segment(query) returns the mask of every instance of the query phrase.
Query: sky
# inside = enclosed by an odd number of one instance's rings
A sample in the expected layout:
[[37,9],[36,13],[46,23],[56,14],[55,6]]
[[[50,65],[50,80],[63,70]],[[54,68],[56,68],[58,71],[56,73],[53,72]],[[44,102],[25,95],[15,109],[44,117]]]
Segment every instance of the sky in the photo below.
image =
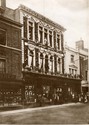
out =
[[84,44],[87,49],[89,47],[88,43],[89,37],[88,35],[89,23],[88,13],[89,9],[89,0],[6,0],[7,2],[7,7],[9,7],[13,9],[15,9],[21,4],[22,4],[39,13],[50,19],[55,22],[63,26],[66,30],[64,34],[64,39],[66,44],[71,47],[75,48],[75,42],[81,40],[81,39],[84,40]]

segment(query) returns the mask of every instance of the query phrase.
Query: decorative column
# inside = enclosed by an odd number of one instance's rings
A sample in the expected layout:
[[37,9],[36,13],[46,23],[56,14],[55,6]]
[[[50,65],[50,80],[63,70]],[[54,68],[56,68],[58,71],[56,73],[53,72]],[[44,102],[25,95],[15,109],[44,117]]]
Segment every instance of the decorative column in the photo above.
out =
[[35,58],[36,60],[35,53],[35,49],[33,52],[34,57],[33,58],[33,67],[37,66],[36,65],[35,62],[36,62]]
[[54,55],[53,57],[53,74],[54,72]]
[[61,36],[61,31],[60,33],[59,36],[60,34],[59,40],[60,38],[60,51],[61,49],[61,43],[62,45]]

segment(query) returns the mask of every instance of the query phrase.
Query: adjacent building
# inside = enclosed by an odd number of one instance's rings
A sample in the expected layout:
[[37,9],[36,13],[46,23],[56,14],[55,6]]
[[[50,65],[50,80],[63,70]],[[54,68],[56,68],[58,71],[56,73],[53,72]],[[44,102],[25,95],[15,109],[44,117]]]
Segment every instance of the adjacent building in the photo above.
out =
[[21,99],[21,95],[22,79],[21,72],[22,68],[21,55],[22,52],[21,47],[21,24],[16,22],[17,21],[11,20],[8,16],[8,18],[5,16],[7,12],[6,9],[6,2],[4,0],[0,0],[0,102],[4,102],[6,103],[10,101],[10,102],[14,102],[15,100],[19,100]]
[[80,74],[82,78],[82,83],[81,81],[82,87],[82,91],[84,91],[84,93],[88,92],[88,76],[89,78],[88,73],[88,55],[89,57],[88,53],[88,49],[84,47],[84,41],[82,40],[78,41],[76,43],[76,48],[79,54],[79,64]]
[[79,62],[79,54],[78,50],[77,50],[66,45],[65,48],[65,73],[69,74],[73,77],[80,77],[80,70],[79,65],[80,67]]

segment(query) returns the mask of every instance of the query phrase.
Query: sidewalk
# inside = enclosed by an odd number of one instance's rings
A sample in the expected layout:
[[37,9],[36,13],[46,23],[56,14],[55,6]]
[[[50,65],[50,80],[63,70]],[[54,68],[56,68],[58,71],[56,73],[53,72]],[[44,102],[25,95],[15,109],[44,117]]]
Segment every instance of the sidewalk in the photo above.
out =
[[46,109],[51,108],[62,107],[74,105],[80,105],[82,103],[67,103],[69,104],[56,105],[47,106],[43,107],[29,108],[24,109],[26,108],[20,109],[9,111],[4,111],[0,112],[0,114],[7,114],[5,115],[10,114],[12,114],[26,112],[32,112],[33,111]]

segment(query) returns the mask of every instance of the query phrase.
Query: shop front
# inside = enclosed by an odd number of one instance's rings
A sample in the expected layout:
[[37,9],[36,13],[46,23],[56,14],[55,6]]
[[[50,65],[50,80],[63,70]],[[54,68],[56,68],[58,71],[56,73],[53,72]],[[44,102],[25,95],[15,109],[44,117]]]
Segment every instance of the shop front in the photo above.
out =
[[0,104],[6,105],[4,104],[6,104],[21,103],[22,101],[23,96],[22,98],[23,93],[22,95],[23,89],[24,88],[22,84],[22,80],[16,80],[15,77],[12,76],[7,74],[3,74],[2,78],[0,75]]
[[61,76],[48,75],[35,73],[29,72],[23,72],[24,80],[25,92],[24,91],[25,95],[24,96],[26,101],[29,102],[34,101],[32,102],[37,102],[35,101],[39,100],[39,97],[43,99],[42,101],[45,102],[52,102],[54,104],[66,103],[69,102],[74,101],[73,98],[78,97],[81,92],[81,80],[79,79],[74,79],[68,78]]

